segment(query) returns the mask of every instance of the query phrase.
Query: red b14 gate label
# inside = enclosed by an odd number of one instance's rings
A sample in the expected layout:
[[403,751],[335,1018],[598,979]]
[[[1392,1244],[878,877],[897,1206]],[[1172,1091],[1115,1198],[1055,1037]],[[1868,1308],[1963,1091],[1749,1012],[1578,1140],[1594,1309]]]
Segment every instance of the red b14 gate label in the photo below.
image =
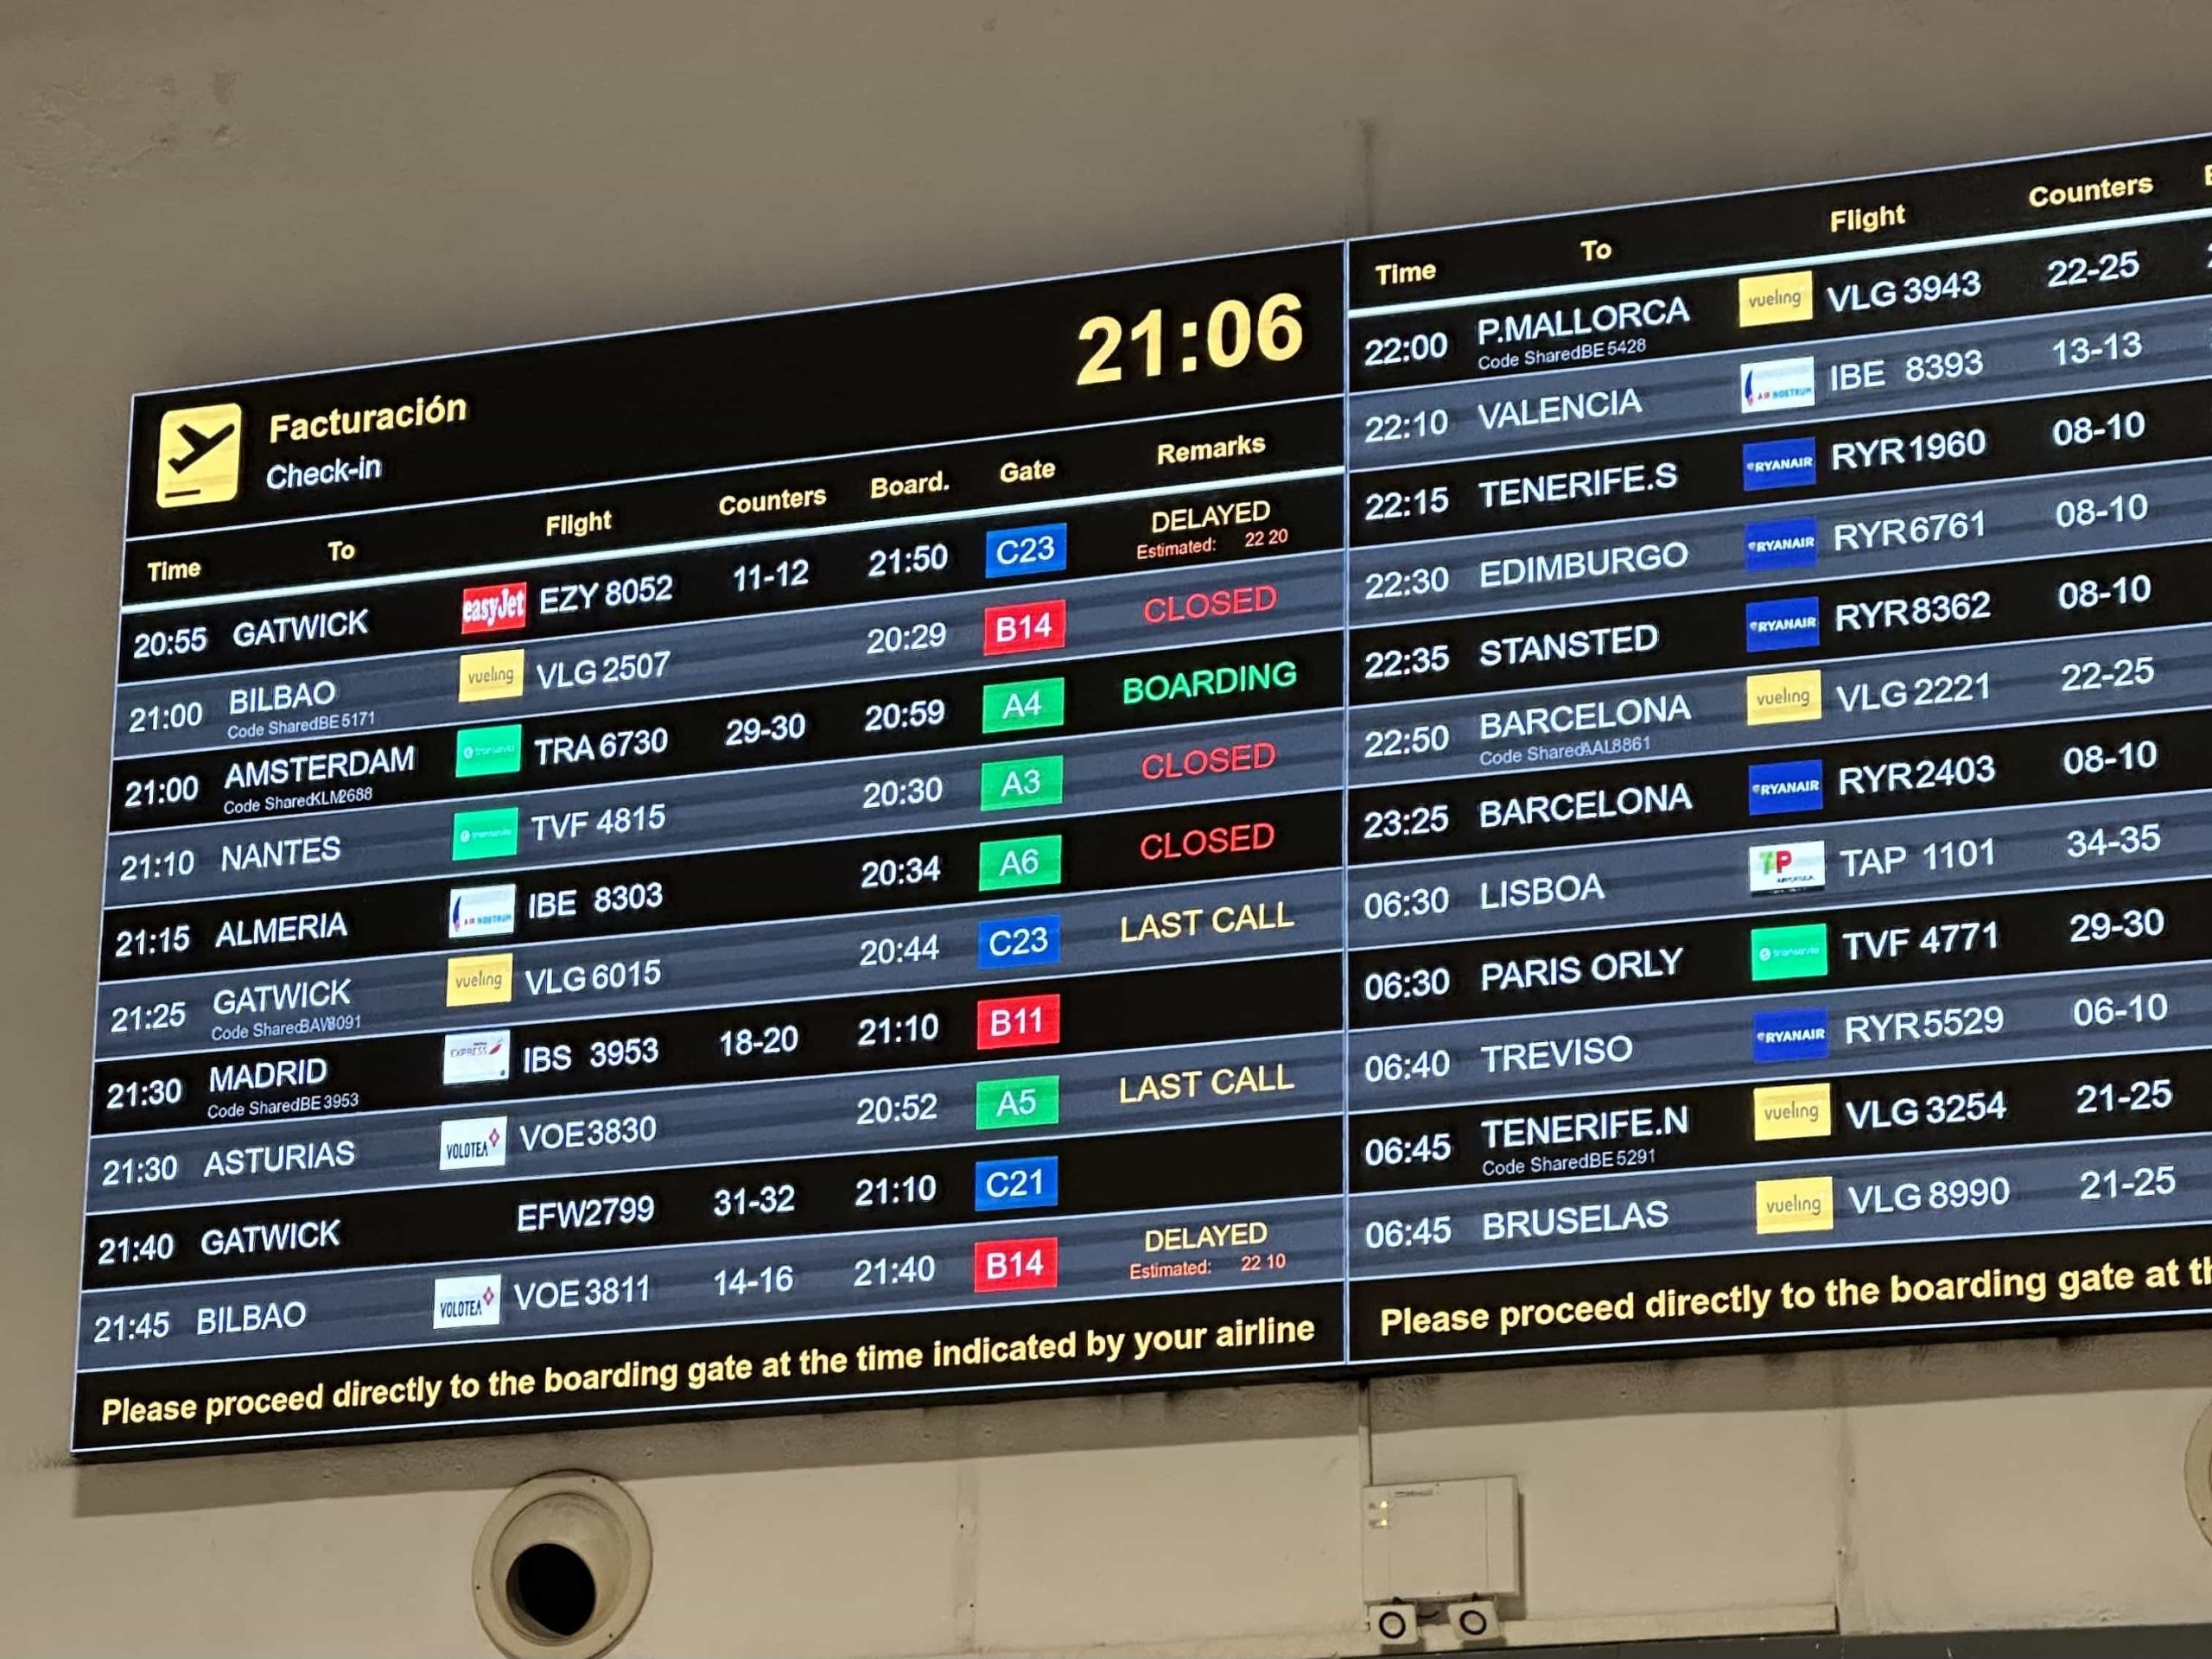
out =
[[973,1246],[974,1283],[976,1293],[1051,1288],[1058,1287],[1058,1238],[1053,1236],[979,1242]]
[[1061,599],[986,607],[983,615],[983,653],[987,656],[1016,654],[1059,649],[1066,645],[1066,601]]

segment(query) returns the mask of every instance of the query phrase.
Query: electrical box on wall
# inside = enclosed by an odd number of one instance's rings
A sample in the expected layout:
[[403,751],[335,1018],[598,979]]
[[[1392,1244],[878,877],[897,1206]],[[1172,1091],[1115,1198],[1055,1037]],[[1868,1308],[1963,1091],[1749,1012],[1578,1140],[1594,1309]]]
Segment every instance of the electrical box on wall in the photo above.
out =
[[1475,1596],[1517,1596],[1521,1586],[1516,1484],[1510,1478],[1370,1486],[1364,1489],[1363,1586],[1367,1603],[1448,1601]]

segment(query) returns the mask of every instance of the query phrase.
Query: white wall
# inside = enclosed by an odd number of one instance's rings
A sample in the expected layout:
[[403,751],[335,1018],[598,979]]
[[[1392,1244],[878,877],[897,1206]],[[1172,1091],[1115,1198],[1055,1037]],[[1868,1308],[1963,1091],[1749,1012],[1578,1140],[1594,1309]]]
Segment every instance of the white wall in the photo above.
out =
[[[125,397],[131,390],[1478,218],[1971,159],[2212,127],[2212,8],[2197,0],[813,0],[0,2],[0,1650],[304,1654],[480,1651],[467,1586],[474,1532],[501,1490],[542,1469],[586,1465],[632,1481],[657,1533],[660,1566],[630,1652],[843,1655],[1052,1650],[1321,1651],[1353,1639],[1358,1541],[1357,1395],[1325,1386],[971,1408],[76,1469],[65,1458]],[[2183,1444],[2212,1393],[2212,1338],[2173,1336],[1407,1380],[1374,1389],[1375,1461],[1383,1478],[1513,1473],[1523,1483],[1532,1619],[1833,1603],[1848,1630],[2212,1618],[2212,1560],[2182,1497]]]

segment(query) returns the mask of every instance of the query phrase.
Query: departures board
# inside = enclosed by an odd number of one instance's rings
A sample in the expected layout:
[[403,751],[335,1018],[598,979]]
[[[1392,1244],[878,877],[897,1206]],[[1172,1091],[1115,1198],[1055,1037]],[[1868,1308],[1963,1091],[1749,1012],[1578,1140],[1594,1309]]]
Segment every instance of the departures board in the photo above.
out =
[[73,1445],[85,1455],[1086,1389],[2205,1321],[2212,1301],[2212,139],[2192,140],[1423,233],[141,397],[132,421]]

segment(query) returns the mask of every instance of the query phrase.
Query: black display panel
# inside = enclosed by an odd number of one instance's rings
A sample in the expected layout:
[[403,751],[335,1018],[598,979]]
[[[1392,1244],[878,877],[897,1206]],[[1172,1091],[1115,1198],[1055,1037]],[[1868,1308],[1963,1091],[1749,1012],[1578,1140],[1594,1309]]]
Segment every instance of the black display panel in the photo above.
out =
[[1354,241],[882,303],[143,396],[133,409],[73,1446],[94,1457],[1081,1389],[2190,1323],[2212,1317],[2212,139]]

